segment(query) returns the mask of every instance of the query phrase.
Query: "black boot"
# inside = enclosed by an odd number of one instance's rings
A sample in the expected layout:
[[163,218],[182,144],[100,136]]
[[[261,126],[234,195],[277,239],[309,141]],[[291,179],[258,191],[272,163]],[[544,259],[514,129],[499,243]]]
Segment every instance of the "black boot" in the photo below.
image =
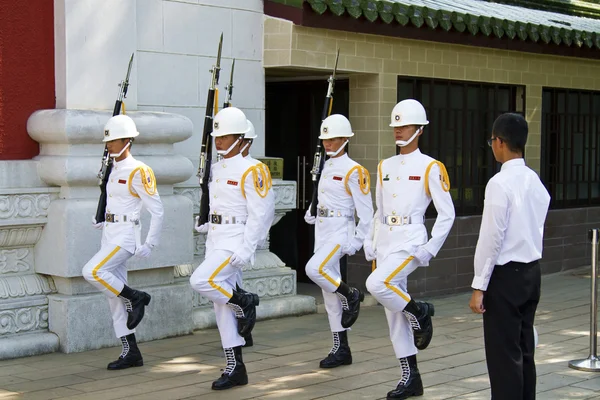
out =
[[145,307],[149,304],[151,297],[148,293],[129,288],[126,284],[119,295],[125,303],[128,314],[127,328],[131,330],[135,328],[140,323],[144,316],[145,311]]
[[122,352],[118,359],[108,364],[107,369],[110,370],[118,370],[125,369],[131,367],[138,367],[143,366],[143,359],[140,351],[137,345],[135,334],[132,333],[126,336],[120,338],[122,345]]
[[387,393],[387,399],[405,399],[414,396],[423,396],[423,387],[417,364],[416,355],[413,355],[406,358],[399,358],[401,370],[401,378],[395,390],[393,390]]
[[[245,336],[244,335],[245,343],[242,347],[252,347],[253,345],[253,338],[251,333],[250,333]],[[237,291],[241,294],[245,294],[250,293],[242,289],[236,282],[236,291]]]
[[352,357],[349,345],[348,344],[347,331],[342,331],[340,332],[332,332],[333,338],[333,346],[327,357],[320,362],[320,368],[334,368],[343,365],[348,365],[352,364]]
[[245,366],[242,359],[242,350],[241,346],[236,346],[238,347],[224,349],[227,362],[227,365],[221,377],[213,382],[212,385],[212,390],[225,390],[240,385],[246,385],[248,382],[248,378]]
[[349,288],[349,294],[346,296],[337,290],[336,293],[340,299],[342,304],[342,316],[341,323],[342,327],[347,328],[351,327],[356,321],[358,317],[360,309],[360,304],[364,299],[364,294],[356,288]]
[[244,337],[251,333],[256,321],[256,308],[259,304],[259,298],[257,294],[247,292],[243,294],[234,290],[231,298],[227,304],[235,312],[235,316],[238,321],[238,333]]
[[412,299],[407,305],[403,311],[409,321],[414,332],[414,341],[415,345],[419,350],[423,350],[428,347],[432,339],[433,333],[433,326],[431,318],[435,314],[435,310],[433,304],[424,302],[416,302]]

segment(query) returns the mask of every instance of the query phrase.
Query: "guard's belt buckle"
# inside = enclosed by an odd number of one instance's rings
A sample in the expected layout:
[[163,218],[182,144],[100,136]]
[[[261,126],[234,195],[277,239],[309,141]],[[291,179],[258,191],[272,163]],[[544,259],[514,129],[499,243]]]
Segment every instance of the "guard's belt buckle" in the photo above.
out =
[[319,217],[327,217],[328,215],[328,210],[324,208],[320,208],[319,210],[318,208],[318,213]]
[[[127,215],[120,216],[120,215],[106,213],[105,216],[105,221],[108,222],[112,223],[125,222],[128,220]],[[122,218],[122,220],[119,219]]]
[[410,217],[408,216],[387,216],[386,219],[385,223],[388,225],[399,226],[410,224]]
[[221,224],[222,222],[222,216],[217,214],[211,214],[210,217],[210,222],[214,224]]

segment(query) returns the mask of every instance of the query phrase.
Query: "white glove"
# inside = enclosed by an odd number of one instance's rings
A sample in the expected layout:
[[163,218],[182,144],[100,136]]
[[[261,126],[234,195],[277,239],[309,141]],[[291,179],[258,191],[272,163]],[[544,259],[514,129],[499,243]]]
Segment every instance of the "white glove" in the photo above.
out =
[[235,253],[234,252],[230,258],[229,262],[233,267],[242,269],[247,263],[248,265],[249,261],[250,260],[246,260],[241,256]]
[[316,217],[311,215],[310,212],[310,208],[306,213],[304,217],[306,223],[313,225],[315,224],[317,219]]
[[372,261],[376,259],[377,258],[377,254],[375,249],[372,248],[373,244],[371,240],[366,240],[364,243],[363,250],[364,248],[365,257],[367,261]]
[[92,222],[92,224],[95,229],[102,230],[104,225],[104,223],[97,223],[95,217],[93,217]]
[[422,246],[419,246],[415,251],[413,255],[413,256],[419,263],[423,265],[427,265],[429,262],[433,257],[434,256]]
[[136,249],[135,254],[135,256],[142,258],[147,258],[150,256],[152,249],[153,246],[149,245],[148,243],[144,243],[143,245]]
[[359,240],[357,243],[357,239],[353,239],[350,243],[343,246],[342,247],[342,254],[348,255],[349,256],[353,256],[362,246],[361,242]]
[[196,221],[195,224],[194,229],[199,233],[207,233],[208,231],[208,223],[205,223],[201,225],[199,225],[199,216],[196,216],[195,221]]

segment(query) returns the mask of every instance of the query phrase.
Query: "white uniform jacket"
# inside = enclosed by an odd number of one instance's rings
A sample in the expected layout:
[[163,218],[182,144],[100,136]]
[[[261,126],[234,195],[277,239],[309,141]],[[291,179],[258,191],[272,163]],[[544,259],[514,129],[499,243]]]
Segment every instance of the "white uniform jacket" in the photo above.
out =
[[131,155],[119,162],[114,161],[107,185],[107,202],[106,213],[115,215],[117,222],[105,222],[103,231],[102,244],[111,244],[119,246],[131,253],[135,253],[136,247],[136,229],[141,229],[141,225],[135,225],[131,221],[137,219],[139,221],[142,205],[151,213],[151,221],[146,243],[155,246],[159,244],[163,218],[163,206],[158,192],[154,175],[152,169],[143,163],[135,159]]
[[265,181],[268,189],[268,192],[266,198],[269,203],[268,207],[272,212],[265,220],[265,225],[264,236],[262,239],[263,243],[267,239],[268,233],[272,225],[275,218],[275,194],[272,188],[272,180],[271,176],[270,171],[267,165],[258,160],[254,159],[251,155],[247,155],[245,158],[258,168],[262,169],[262,173],[265,177]]
[[[377,250],[377,259],[383,259],[393,252],[404,251],[413,254],[417,247],[422,246],[433,256],[437,255],[451,229],[455,216],[454,206],[449,192],[450,186],[449,179],[444,164],[422,153],[418,150],[405,155],[400,154],[379,162],[376,189],[376,211],[373,225],[368,237],[373,238],[375,230],[379,231],[372,246]],[[423,223],[426,211],[432,199],[438,214],[431,233],[433,237],[428,241],[427,229]],[[386,225],[386,217],[395,217],[403,221],[410,217],[411,224],[395,225]]]
[[[315,228],[315,252],[324,244],[334,242],[342,246],[349,245],[356,251],[360,250],[371,225],[373,214],[372,199],[370,193],[370,178],[367,170],[344,154],[342,156],[326,160],[320,179],[318,189],[318,203]],[[359,220],[358,226],[355,221],[355,210]]]
[[[231,158],[226,158],[213,164],[211,168],[211,176],[209,184],[210,207],[209,226],[206,244],[207,252],[214,250],[228,250],[253,263],[254,259],[254,253],[258,244],[266,235],[265,231],[266,221],[270,221],[274,212],[272,204],[268,199],[269,187],[262,168],[238,154]],[[218,219],[222,223],[213,223],[213,218]]]

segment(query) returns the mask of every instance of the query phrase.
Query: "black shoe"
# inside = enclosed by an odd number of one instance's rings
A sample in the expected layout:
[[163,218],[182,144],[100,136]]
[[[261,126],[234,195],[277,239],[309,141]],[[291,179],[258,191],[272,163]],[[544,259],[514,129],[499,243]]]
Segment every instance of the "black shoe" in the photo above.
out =
[[122,343],[123,349],[121,354],[118,359],[108,364],[107,369],[110,370],[119,370],[128,368],[133,367],[139,367],[143,366],[143,359],[140,351],[137,345],[134,333],[123,337],[120,338]]
[[417,367],[416,354],[399,360],[402,372],[402,376],[395,390],[393,390],[387,393],[387,399],[406,399],[410,397],[423,395],[423,387],[420,375]]
[[416,302],[412,299],[407,305],[403,311],[410,323],[414,333],[414,341],[415,345],[419,350],[423,350],[427,348],[431,341],[433,336],[433,326],[431,317],[435,314],[435,310],[433,304],[425,302]]
[[151,297],[148,293],[130,288],[126,285],[119,295],[124,301],[128,313],[127,328],[131,330],[136,328],[143,318],[145,313],[145,307],[151,302]]
[[236,346],[238,347],[224,349],[227,362],[226,368],[220,378],[216,380],[212,383],[212,390],[223,390],[232,388],[239,385],[246,385],[248,382],[248,378],[245,366],[242,359],[242,351],[241,346]]
[[360,304],[364,299],[364,294],[355,288],[351,288],[350,296],[346,297],[339,293],[337,293],[341,300],[343,309],[341,323],[342,327],[347,328],[351,327],[356,321],[358,317],[360,309]]
[[325,359],[321,360],[319,364],[320,368],[334,368],[343,365],[348,365],[352,364],[352,357],[350,349],[348,343],[347,335],[347,331],[342,331],[340,332],[333,332],[333,346],[329,354]]
[[245,344],[241,347],[252,347],[253,345],[253,338],[251,333],[248,334],[248,335],[244,337],[245,341]]
[[238,333],[244,337],[251,333],[256,321],[256,308],[259,304],[259,298],[257,294],[249,293],[242,294],[234,290],[231,298],[227,304],[234,310],[236,319],[238,320]]
[[[253,345],[253,338],[251,333],[248,334],[248,335],[244,337],[245,341],[245,344],[241,347],[252,347]],[[242,288],[236,283],[236,291],[237,291],[241,294],[247,294],[250,293],[246,291]]]

